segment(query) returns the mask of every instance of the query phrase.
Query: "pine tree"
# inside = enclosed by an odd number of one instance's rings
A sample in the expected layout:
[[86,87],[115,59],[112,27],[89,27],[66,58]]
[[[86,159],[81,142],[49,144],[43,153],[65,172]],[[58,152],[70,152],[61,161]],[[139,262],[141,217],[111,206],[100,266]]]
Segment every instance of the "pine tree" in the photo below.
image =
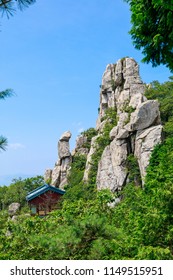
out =
[[[4,99],[11,96],[13,93],[14,92],[10,89],[6,89],[8,90],[2,91],[0,93],[0,99]],[[5,152],[7,145],[7,139],[3,136],[1,134],[0,139],[0,150],[4,150]]]
[[17,9],[22,10],[30,5],[35,3],[37,1],[35,0],[0,0],[0,12],[2,16],[5,14],[8,16],[6,17],[12,16],[15,12]]

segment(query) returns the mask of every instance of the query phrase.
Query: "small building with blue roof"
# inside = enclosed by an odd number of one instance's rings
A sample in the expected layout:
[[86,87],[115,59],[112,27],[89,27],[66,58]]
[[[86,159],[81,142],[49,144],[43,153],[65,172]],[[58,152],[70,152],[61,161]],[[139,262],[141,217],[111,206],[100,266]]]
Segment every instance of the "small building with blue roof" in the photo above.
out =
[[27,202],[30,207],[32,215],[37,214],[40,216],[44,216],[46,215],[53,210],[58,208],[58,204],[60,201],[65,192],[66,191],[57,188],[53,186],[46,184],[42,185],[44,186],[39,187],[32,191],[28,193],[28,194],[26,197]]

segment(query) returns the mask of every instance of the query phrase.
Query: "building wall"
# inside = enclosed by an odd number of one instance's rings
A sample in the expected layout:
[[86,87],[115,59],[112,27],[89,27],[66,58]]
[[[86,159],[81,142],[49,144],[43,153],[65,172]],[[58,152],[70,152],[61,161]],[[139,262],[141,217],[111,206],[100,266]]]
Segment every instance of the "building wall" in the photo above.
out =
[[61,200],[62,196],[62,195],[51,191],[47,191],[46,193],[39,195],[41,196],[36,197],[28,202],[29,205],[32,213],[34,214],[45,215],[53,210],[58,208],[58,202]]

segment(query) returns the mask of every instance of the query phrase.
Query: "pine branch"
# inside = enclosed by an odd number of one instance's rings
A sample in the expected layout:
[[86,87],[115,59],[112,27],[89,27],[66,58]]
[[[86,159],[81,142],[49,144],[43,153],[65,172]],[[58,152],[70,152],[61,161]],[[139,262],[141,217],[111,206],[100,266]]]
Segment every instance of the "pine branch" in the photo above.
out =
[[14,93],[12,89],[7,89],[5,90],[0,92],[0,99],[4,99],[8,97],[11,97]]
[[0,0],[0,7],[7,6],[8,3],[13,2],[14,4],[14,1],[16,2],[16,5],[17,3],[20,7],[25,6],[26,7],[30,5],[31,4],[35,3],[37,1],[35,0],[4,0]]
[[35,3],[37,1],[35,0],[0,0],[0,14],[1,12],[3,17],[4,13],[5,13],[8,18],[14,14],[18,7],[19,10],[23,10],[23,9],[28,7],[30,5]]
[[1,136],[0,137],[0,150],[6,151],[7,143],[7,139],[5,137]]
[[13,0],[1,0],[0,5],[0,6],[4,6]]

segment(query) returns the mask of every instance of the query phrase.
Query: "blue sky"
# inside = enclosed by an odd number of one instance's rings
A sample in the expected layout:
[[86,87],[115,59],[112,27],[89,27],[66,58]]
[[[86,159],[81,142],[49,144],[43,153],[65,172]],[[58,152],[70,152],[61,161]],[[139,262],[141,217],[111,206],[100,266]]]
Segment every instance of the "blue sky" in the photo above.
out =
[[62,133],[67,130],[72,131],[71,150],[74,146],[76,137],[81,131],[95,126],[99,104],[99,88],[103,72],[108,63],[114,63],[119,59],[125,56],[133,57],[140,65],[140,73],[144,82],[148,83],[154,80],[166,81],[171,74],[165,67],[152,68],[152,66],[140,63],[142,56],[140,51],[135,50],[128,32],[130,28],[130,17],[129,6],[122,0],[39,0],[23,12],[18,12],[11,19],[1,18],[0,35],[1,48],[0,55],[0,91],[10,87],[16,92],[13,97],[0,102],[0,116],[1,120],[0,133],[8,138],[8,151],[0,153],[0,185],[9,184],[9,179],[21,176],[29,176],[43,175],[46,168],[53,168],[54,164],[58,157],[57,152],[57,142]]

